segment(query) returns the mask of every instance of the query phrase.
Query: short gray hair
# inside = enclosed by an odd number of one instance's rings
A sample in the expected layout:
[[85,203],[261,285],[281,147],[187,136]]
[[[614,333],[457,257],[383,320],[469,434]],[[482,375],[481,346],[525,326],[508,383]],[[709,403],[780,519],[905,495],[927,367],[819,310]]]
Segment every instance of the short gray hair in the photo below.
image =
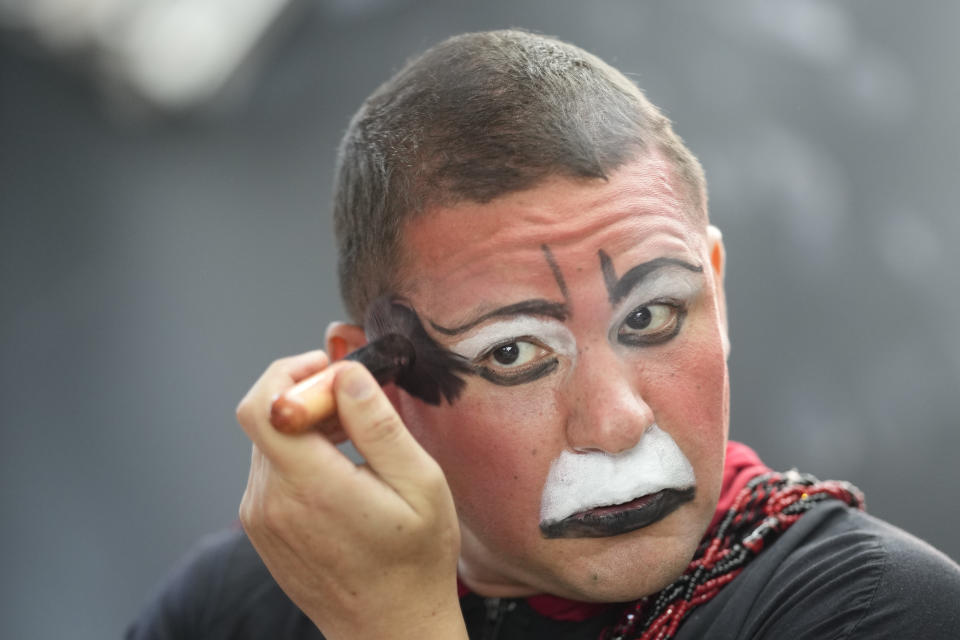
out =
[[684,187],[692,211],[706,224],[706,186],[701,165],[673,131],[670,122],[628,78],[589,52],[555,39],[515,29],[461,35],[445,40],[414,59],[374,92],[351,120],[339,150],[334,188],[334,221],[338,249],[340,290],[349,315],[359,323],[369,303],[381,294],[396,291],[402,224],[430,207],[465,201],[484,203],[505,194],[530,188],[549,175],[605,179],[610,172],[646,152],[657,151],[671,164]]

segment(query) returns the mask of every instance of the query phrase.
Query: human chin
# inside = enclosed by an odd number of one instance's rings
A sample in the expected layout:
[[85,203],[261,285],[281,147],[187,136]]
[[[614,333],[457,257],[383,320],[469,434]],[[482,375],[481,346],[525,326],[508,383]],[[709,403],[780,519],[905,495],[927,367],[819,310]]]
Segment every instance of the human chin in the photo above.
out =
[[615,454],[599,451],[573,452],[565,450],[552,463],[542,492],[539,527],[544,538],[596,538],[622,535],[651,525],[662,520],[695,497],[696,483],[693,467],[670,435],[654,424],[644,432],[639,442],[629,450]]

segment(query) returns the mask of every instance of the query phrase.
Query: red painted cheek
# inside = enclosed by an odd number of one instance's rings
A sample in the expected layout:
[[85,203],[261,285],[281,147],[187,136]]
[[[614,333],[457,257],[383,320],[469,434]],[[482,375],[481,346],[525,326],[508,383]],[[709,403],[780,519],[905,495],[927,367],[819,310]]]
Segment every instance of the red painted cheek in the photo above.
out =
[[702,341],[695,345],[688,343],[683,349],[673,349],[669,356],[648,367],[649,380],[656,380],[647,387],[647,399],[654,412],[658,425],[672,436],[694,467],[698,485],[698,502],[704,519],[711,514],[719,491],[727,423],[727,391],[725,359],[720,342]]
[[694,343],[690,342],[664,353],[656,361],[649,363],[644,372],[645,379],[641,386],[645,401],[653,408],[659,426],[680,432],[673,437],[682,437],[692,431],[697,431],[703,436],[722,434],[725,428],[726,414],[727,375],[725,357],[720,343],[707,342]]
[[415,428],[410,426],[414,435],[443,468],[460,509],[478,518],[492,509],[497,512],[512,511],[515,516],[539,509],[539,498],[550,462],[560,452],[555,450],[556,434],[561,427],[549,402],[540,399],[537,391],[493,386],[479,381],[471,381],[473,386],[452,406],[422,407]]

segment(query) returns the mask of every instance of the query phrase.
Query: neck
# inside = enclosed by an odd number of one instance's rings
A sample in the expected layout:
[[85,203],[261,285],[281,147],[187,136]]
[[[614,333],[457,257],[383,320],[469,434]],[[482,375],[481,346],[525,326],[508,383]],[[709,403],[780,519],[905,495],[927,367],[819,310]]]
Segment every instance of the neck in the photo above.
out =
[[522,583],[508,581],[501,575],[472,570],[471,564],[464,561],[462,555],[458,563],[458,578],[461,585],[469,591],[486,598],[522,598],[535,595],[541,591]]

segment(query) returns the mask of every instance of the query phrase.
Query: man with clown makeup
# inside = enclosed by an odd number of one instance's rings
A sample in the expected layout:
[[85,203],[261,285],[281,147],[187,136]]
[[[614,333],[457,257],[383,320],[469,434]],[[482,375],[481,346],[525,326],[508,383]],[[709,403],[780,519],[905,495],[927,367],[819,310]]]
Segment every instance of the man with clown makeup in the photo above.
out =
[[[728,343],[722,234],[709,223],[703,170],[664,117],[627,78],[594,56],[557,40],[516,30],[462,35],[441,43],[414,60],[367,99],[351,122],[340,149],[334,201],[341,292],[352,321],[330,325],[325,348],[271,363],[238,406],[237,420],[254,444],[250,475],[239,513],[243,526],[210,539],[171,577],[161,595],[128,631],[127,638],[432,638],[445,639],[634,638],[960,638],[960,567],[921,541],[864,513],[861,493],[850,484],[770,471],[746,446],[728,441]],[[457,382],[456,393],[423,393],[426,377],[411,375],[381,386],[365,366],[343,357],[376,341],[379,332],[370,312],[382,299],[416,319],[415,358]],[[270,422],[275,400],[305,380],[323,380],[336,412],[304,432],[288,434]],[[358,466],[335,446],[348,438],[366,460]]]

